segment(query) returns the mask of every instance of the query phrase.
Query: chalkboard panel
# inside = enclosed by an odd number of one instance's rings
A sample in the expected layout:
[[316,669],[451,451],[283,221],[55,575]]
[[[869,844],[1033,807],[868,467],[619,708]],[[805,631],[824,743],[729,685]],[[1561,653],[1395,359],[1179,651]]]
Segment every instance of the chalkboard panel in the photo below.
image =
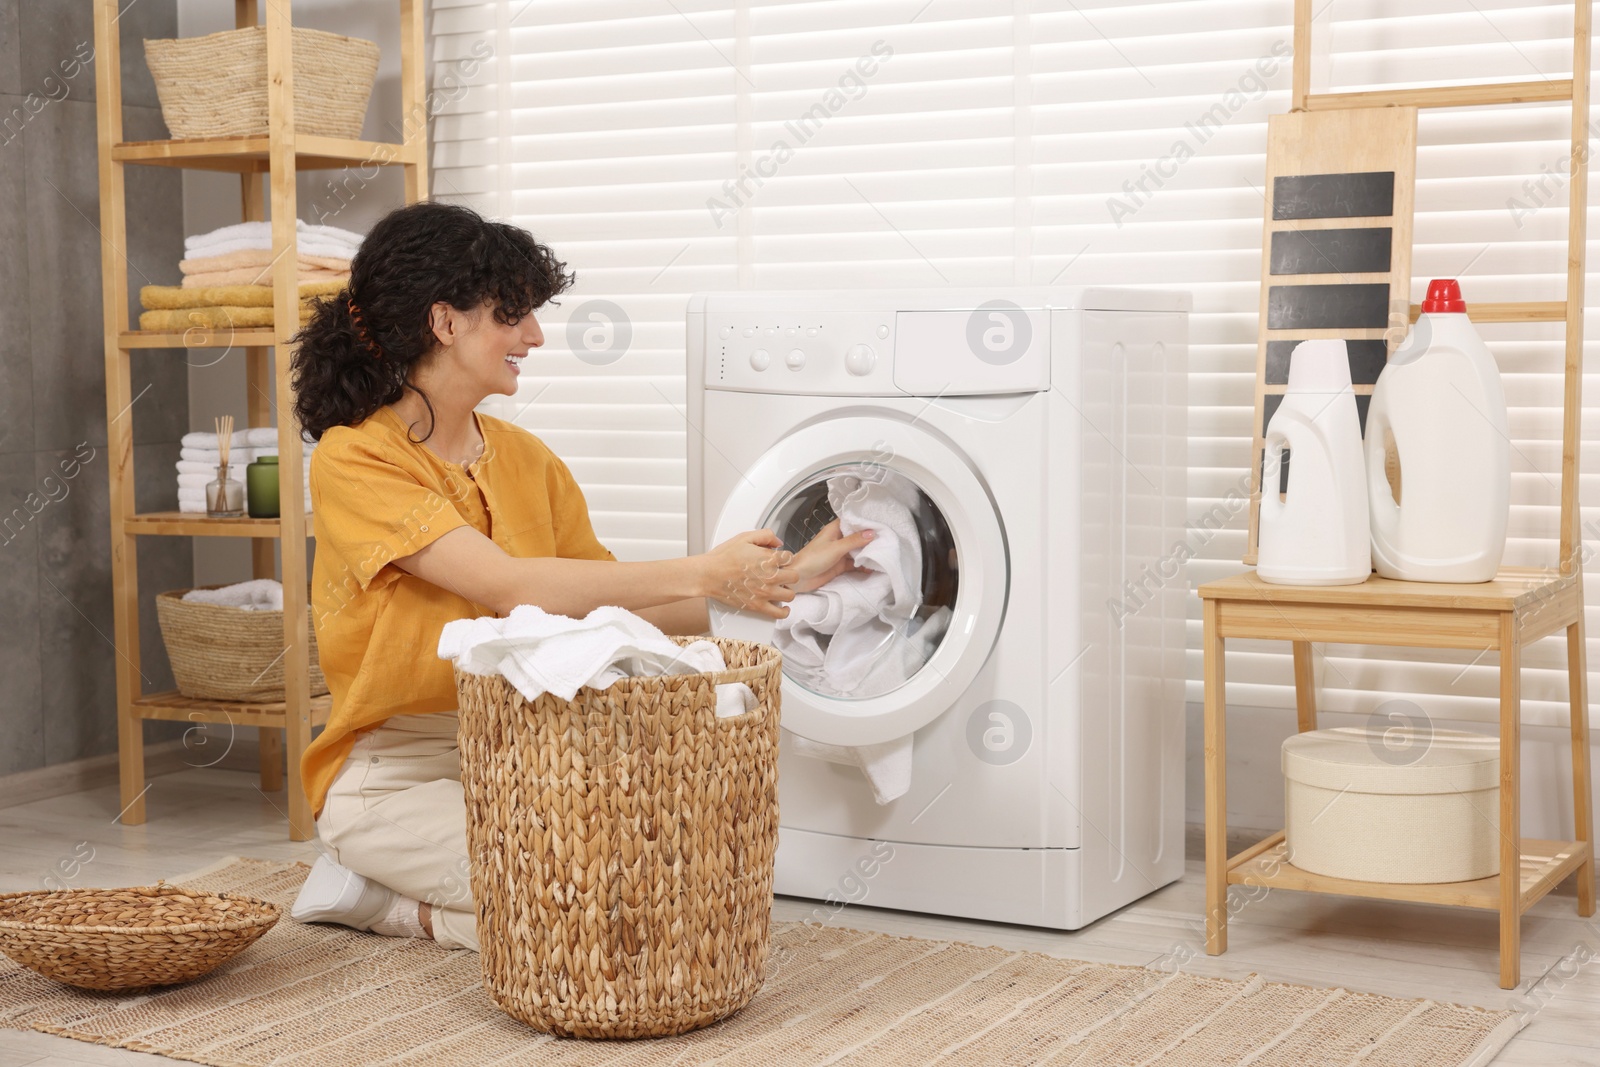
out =
[[1352,273],[1379,273],[1389,271],[1391,262],[1392,229],[1387,227],[1305,230],[1280,230],[1272,233],[1269,257],[1269,272],[1274,275]]
[[1275,178],[1273,185],[1273,218],[1277,220],[1382,216],[1393,215],[1395,174],[1392,170],[1337,174],[1281,175]]
[[[1385,340],[1357,340],[1345,339],[1350,366],[1352,383],[1356,385],[1374,384],[1386,363],[1387,346]],[[1302,342],[1293,340],[1269,340],[1266,347],[1265,383],[1269,385],[1287,385],[1292,350]]]
[[1388,324],[1390,287],[1385,283],[1270,286],[1267,325],[1269,329],[1298,329],[1385,328]]

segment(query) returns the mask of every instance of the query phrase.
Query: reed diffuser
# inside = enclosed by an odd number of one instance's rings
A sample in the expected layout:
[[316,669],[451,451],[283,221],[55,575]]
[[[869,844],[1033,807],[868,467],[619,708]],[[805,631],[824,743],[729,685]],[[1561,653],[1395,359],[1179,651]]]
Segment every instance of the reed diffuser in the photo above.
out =
[[229,464],[233,426],[233,417],[229,415],[215,418],[219,453],[219,465],[217,469],[217,478],[208,485],[206,491],[206,514],[210,517],[242,517],[245,513],[245,494],[242,482],[230,477]]

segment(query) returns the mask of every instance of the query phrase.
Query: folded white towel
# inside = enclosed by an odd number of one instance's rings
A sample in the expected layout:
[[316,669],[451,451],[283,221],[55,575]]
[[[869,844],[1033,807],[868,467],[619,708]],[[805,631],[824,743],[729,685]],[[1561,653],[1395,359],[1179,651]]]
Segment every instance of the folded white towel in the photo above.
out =
[[[580,620],[547,613],[533,605],[516,606],[507,618],[484,617],[452,621],[443,627],[437,653],[468,674],[503,676],[530,702],[547,692],[569,701],[582,686],[604,689],[624,677],[713,672],[727,669],[719,647],[706,640],[679,646],[649,622],[620,607],[599,607]],[[717,685],[717,717],[742,715],[756,706],[753,692],[743,682]]]
[[[231,447],[258,447],[278,445],[278,431],[276,427],[251,427],[235,430],[230,438]],[[180,447],[213,451],[219,449],[219,436],[213,432],[196,431],[184,434],[180,441]],[[316,444],[308,436],[303,436],[302,440],[308,447]]]
[[323,240],[335,241],[359,247],[364,240],[364,235],[356,232],[325,224],[310,224],[298,219],[297,227],[299,231],[311,238]]
[[[183,435],[180,441],[181,447],[214,451],[218,449],[220,440],[219,435],[213,432],[194,431]],[[241,429],[233,432],[230,437],[231,447],[243,447],[249,443],[247,438],[248,430]]]
[[[188,251],[185,262],[192,264],[198,260],[204,260],[240,251],[270,251],[272,247],[270,237],[260,238],[246,238],[214,243]],[[302,236],[297,238],[296,249],[297,254],[348,262],[354,257],[356,247],[338,242],[308,239]],[[270,283],[270,274],[268,280],[252,283],[265,285]],[[192,269],[191,273],[207,273]],[[348,265],[343,270],[348,271]]]
[[[205,510],[203,506],[206,502],[205,491],[205,486],[179,485],[177,492],[177,497],[180,504],[191,503],[203,505],[201,510]],[[303,497],[304,510],[310,512],[311,506],[309,491]]]
[[253,611],[283,610],[283,593],[281,583],[273,579],[256,579],[214,589],[193,589],[185,593],[181,599],[185,601],[235,607]]
[[887,804],[905,794],[910,789],[913,766],[913,734],[884,743],[851,747],[822,744],[783,729],[781,743],[795,754],[855,767],[865,775],[879,805]]
[[[271,248],[271,221],[258,221],[225,226],[204,234],[192,235],[185,239],[186,258],[197,258],[236,250],[222,246],[236,245],[241,248]],[[297,220],[297,244],[300,251],[307,251],[307,243],[339,248],[347,255],[359,249],[364,237],[359,234],[332,226],[307,224],[304,220]]]
[[[279,456],[279,449],[274,445],[255,448],[239,446],[231,448],[229,459],[231,467],[241,468],[259,456]],[[213,472],[221,460],[220,451],[186,447],[180,447],[179,463],[206,464]],[[302,465],[309,465],[312,448],[308,447],[302,451]]]
[[[180,472],[177,476],[177,485],[180,490],[191,489],[203,491],[205,487],[215,480],[215,468],[207,472]],[[230,479],[243,482],[243,478],[230,469]],[[309,490],[307,489],[305,498],[309,500]]]
[[[180,447],[179,460],[208,464],[213,473],[221,461],[220,450],[186,447]],[[254,459],[254,450],[241,446],[233,446],[230,450],[229,461],[231,467],[240,469]]]

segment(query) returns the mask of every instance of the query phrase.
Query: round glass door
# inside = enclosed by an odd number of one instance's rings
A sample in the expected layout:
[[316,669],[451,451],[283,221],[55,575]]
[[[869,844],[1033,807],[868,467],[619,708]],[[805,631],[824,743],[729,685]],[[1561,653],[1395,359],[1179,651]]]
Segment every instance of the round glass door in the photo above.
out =
[[857,554],[856,569],[838,576],[817,590],[800,594],[790,606],[790,617],[775,625],[774,642],[784,655],[786,677],[814,694],[856,700],[881,696],[901,687],[927,665],[948,630],[959,587],[959,557],[948,521],[933,500],[909,478],[879,463],[837,465],[818,472],[777,506],[759,525],[774,530],[789,551],[798,551],[838,518],[844,534],[871,528],[876,538]]
[[948,444],[914,425],[883,417],[852,417],[816,424],[790,434],[753,464],[726,503],[713,535],[713,544],[755,527],[772,529],[790,550],[798,550],[837,517],[845,530],[872,527],[876,537],[855,555],[856,568],[814,591],[798,594],[781,622],[712,605],[714,633],[774,645],[784,653],[783,726],[820,743],[855,746],[890,741],[915,731],[947,710],[968,687],[991,652],[1005,608],[1008,575],[1004,532],[989,494],[970,467]]

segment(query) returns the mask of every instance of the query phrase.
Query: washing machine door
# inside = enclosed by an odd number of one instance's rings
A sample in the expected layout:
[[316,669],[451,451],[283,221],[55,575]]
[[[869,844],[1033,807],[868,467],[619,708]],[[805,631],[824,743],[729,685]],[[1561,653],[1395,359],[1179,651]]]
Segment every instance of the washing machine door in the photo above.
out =
[[848,614],[864,615],[858,589],[882,593],[886,584],[895,584],[901,595],[875,601],[889,618],[854,628],[852,637],[821,637],[823,667],[817,666],[819,638],[799,630],[783,635],[773,619],[712,604],[713,633],[786,648],[782,726],[815,742],[851,746],[887,742],[907,735],[938,718],[968,688],[994,648],[1006,605],[1009,575],[1005,534],[991,497],[971,466],[949,445],[913,424],[882,417],[845,417],[811,425],[788,435],[751,466],[729,497],[714,530],[713,545],[750,529],[772,528],[790,550],[798,550],[841,510],[872,510],[876,502],[851,504],[867,496],[906,503],[916,531],[890,537],[902,547],[899,566],[869,579],[866,572],[844,576],[828,586]]

